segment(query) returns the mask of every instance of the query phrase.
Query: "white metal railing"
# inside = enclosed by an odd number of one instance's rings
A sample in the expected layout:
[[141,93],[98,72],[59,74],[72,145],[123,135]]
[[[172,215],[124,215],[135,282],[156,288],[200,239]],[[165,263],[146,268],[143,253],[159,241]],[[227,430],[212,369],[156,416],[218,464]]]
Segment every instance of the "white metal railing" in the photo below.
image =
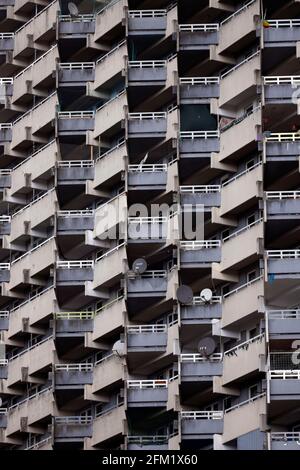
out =
[[91,14],[81,14],[76,16],[68,15],[59,15],[58,17],[60,22],[90,22],[94,20],[95,19],[95,15]]
[[245,232],[251,229],[252,227],[257,225],[263,222],[263,218],[259,218],[253,222],[232,233],[228,236],[224,238],[223,239],[222,241],[223,243],[227,241],[240,235],[240,234]]
[[21,76],[28,70],[41,60],[51,52],[52,52],[54,48],[57,48],[57,44],[55,44],[43,54],[39,57],[33,62],[24,69],[14,76],[14,80],[19,77]]
[[55,142],[56,142],[56,139],[53,139],[53,140],[49,142],[45,145],[26,158],[23,160],[13,168],[13,172],[14,171],[23,165],[27,162],[33,157],[38,154],[51,145]]
[[75,312],[56,312],[54,315],[57,320],[65,320],[63,319],[72,320],[86,320],[93,319],[94,317],[94,312],[92,311],[79,311]]
[[24,350],[16,354],[12,354],[12,355],[9,359],[9,361],[11,361],[18,357],[19,357],[28,352],[53,339],[53,334],[42,340],[30,346]]
[[300,309],[297,309],[293,310],[268,310],[266,313],[269,319],[277,319],[281,320],[292,319],[299,319],[300,321]]
[[102,154],[100,155],[96,158],[96,162],[97,162],[104,157],[107,156],[112,153],[116,150],[123,146],[125,146],[126,141],[124,140],[122,140],[122,141]]
[[167,276],[167,271],[165,270],[148,270],[150,271],[146,271],[139,277],[146,278],[166,278]]
[[95,63],[93,62],[73,62],[69,63],[59,63],[58,66],[60,70],[86,70],[95,69]]
[[50,436],[37,442],[36,443],[25,448],[25,450],[34,450],[39,448],[45,444],[50,441],[52,441],[52,436]]
[[180,131],[180,135],[179,133],[181,139],[195,139],[199,138],[203,139],[214,138],[219,138],[220,135],[219,130],[213,130],[215,131],[209,130],[205,131]]
[[167,113],[165,112],[143,112],[139,113],[128,113],[128,119],[131,120],[149,120],[162,119],[166,119],[167,115]]
[[7,413],[7,408],[2,407],[1,409],[0,407],[0,415],[6,415]]
[[254,279],[243,284],[235,289],[234,289],[223,295],[223,298],[226,298],[232,295],[237,293],[241,290],[253,284],[258,281],[263,279],[263,276],[258,276],[258,277]]
[[131,224],[156,224],[165,223],[168,221],[168,217],[160,216],[155,216],[153,217],[128,217],[128,223]]
[[127,333],[129,334],[158,333],[166,333],[167,331],[167,325],[165,324],[155,324],[151,325],[145,325],[127,326]]
[[274,28],[287,28],[300,27],[300,19],[280,19],[276,20],[266,20],[268,24],[269,27]]
[[11,262],[11,265],[13,265],[18,262],[22,259],[31,254],[40,248],[48,243],[49,241],[54,240],[55,240],[55,236],[53,236],[49,238],[38,244],[28,251],[27,251],[20,256],[15,259]]
[[258,162],[249,168],[240,173],[233,177],[228,180],[222,184],[222,187],[224,187],[240,178],[245,175],[249,173],[253,170],[260,166],[262,166],[262,162],[260,161],[258,161]]
[[54,92],[39,102],[34,106],[30,109],[21,115],[14,121],[13,120],[13,124],[15,124],[20,121],[25,117],[29,115],[38,108],[44,104],[48,101],[50,101],[53,96],[57,95],[57,91]]
[[8,359],[2,359],[1,357],[0,362],[0,367],[3,367],[7,365],[8,363]]
[[22,208],[13,213],[11,217],[13,218],[27,209],[45,197],[51,193],[55,191],[55,188],[53,188],[48,191],[44,193],[40,196],[36,198],[28,204]]
[[211,76],[213,77],[183,77],[179,79],[180,84],[183,85],[204,85],[219,84],[220,79],[218,78],[220,77]]
[[106,101],[97,108],[96,111],[97,112],[104,108],[110,104],[114,101],[116,100],[121,96],[125,94],[126,94],[126,89],[124,89],[122,90],[114,96],[108,100]]
[[180,24],[179,27],[179,31],[182,32],[214,32],[219,30],[219,24],[215,23],[207,23],[205,24]]
[[292,199],[296,199],[300,198],[300,191],[296,191],[298,190],[294,191],[271,191],[265,192],[266,198],[268,200],[281,200]]
[[228,408],[224,411],[225,414],[241,407],[246,405],[250,403],[252,403],[258,399],[263,397],[266,396],[266,393],[261,393],[257,395],[246,400]]
[[160,380],[127,380],[127,388],[130,389],[137,389],[135,388],[142,389],[148,389],[167,388],[168,386],[168,381],[159,379]]
[[58,118],[61,119],[89,119],[94,118],[94,114],[95,115],[94,111],[59,111],[57,114]]
[[221,25],[223,25],[227,23],[232,19],[240,14],[247,9],[254,3],[258,0],[251,0],[233,13],[222,21],[220,24]]
[[0,224],[5,223],[9,223],[11,220],[11,216],[5,215],[0,215]]
[[11,129],[13,125],[12,123],[0,123],[0,130],[5,129]]
[[100,57],[96,62],[96,64],[103,62],[106,58],[113,54],[114,52],[118,50],[125,44],[126,44],[126,40],[124,40],[119,43],[119,44],[105,54]]
[[57,163],[57,167],[62,168],[90,168],[94,167],[94,161],[92,160],[72,160],[70,161],[58,161]]
[[[206,303],[201,296],[194,296],[193,298],[192,305],[205,305]],[[222,297],[220,296],[212,296],[212,297],[209,303],[221,303],[222,301]]]
[[184,250],[194,250],[205,249],[218,248],[222,245],[220,240],[193,240],[191,241],[180,241],[180,247]]
[[106,303],[95,311],[95,316],[96,316],[105,310],[110,307],[114,304],[123,299],[125,297],[122,295],[117,297],[111,301],[107,303]]
[[167,164],[132,164],[128,165],[128,171],[131,172],[144,172],[148,173],[157,172],[166,172],[168,167]]
[[0,311],[0,319],[4,319],[9,317],[9,311]]
[[116,355],[112,352],[109,353],[102,357],[94,363],[94,367],[95,366],[108,360],[115,356]]
[[270,434],[272,442],[273,441],[279,441],[288,442],[295,441],[300,442],[300,432],[271,432]]
[[14,33],[8,32],[3,32],[5,33],[0,33],[0,40],[5,39],[14,38]]
[[300,133],[294,132],[285,132],[283,133],[269,133],[267,137],[265,138],[266,142],[295,142],[300,140]]
[[275,379],[286,380],[293,379],[300,380],[300,370],[298,370],[294,369],[296,370],[271,370],[268,372],[268,376],[269,380]]
[[263,76],[264,84],[267,85],[292,85],[292,86],[300,84],[300,76],[265,76],[264,78]]
[[61,210],[56,212],[57,216],[63,218],[68,218],[87,217],[93,217],[94,215],[94,210],[84,209],[86,210]]
[[195,363],[200,362],[218,362],[222,361],[223,357],[222,353],[215,353],[211,355],[208,357],[203,356],[202,354],[196,353],[184,353],[180,354],[180,362],[191,362]]
[[131,18],[146,18],[165,17],[167,14],[167,10],[163,9],[158,9],[154,10],[129,10],[128,12],[128,16]]
[[52,285],[43,290],[44,291],[39,292],[28,299],[27,299],[12,309],[10,310],[10,314],[11,313],[19,309],[30,302],[38,297],[42,296],[45,293],[54,288],[54,286]]
[[221,79],[225,78],[227,76],[245,64],[260,54],[260,50],[257,50],[242,61],[237,64],[233,67],[228,70],[222,74],[220,76]]
[[54,4],[59,2],[56,1],[58,0],[53,0],[51,3],[41,10],[34,16],[24,24],[15,31],[16,34],[25,28],[31,23],[34,21]]
[[183,419],[198,420],[198,419],[205,420],[218,420],[223,419],[223,411],[181,411],[181,418]]
[[93,365],[92,363],[74,363],[72,364],[55,364],[55,371],[64,371],[68,372],[73,371],[85,372],[92,371],[94,366]]
[[59,269],[76,269],[93,268],[94,264],[94,261],[92,260],[74,260],[70,261],[57,261],[56,263],[56,267]]
[[11,169],[0,169],[0,176],[6,176],[11,175],[12,171]]
[[162,68],[166,67],[167,63],[167,61],[165,60],[146,60],[142,61],[128,61],[128,68]]
[[260,343],[265,336],[264,333],[262,333],[248,340],[243,342],[232,348],[224,352],[224,356],[229,356],[238,351],[241,350],[247,349],[249,345],[260,341]]
[[54,420],[56,424],[79,425],[77,424],[84,425],[91,424],[93,419],[92,416],[63,416],[61,417],[54,417]]
[[96,259],[95,261],[97,262],[106,257],[117,251],[121,248],[125,246],[126,244],[126,242],[124,242],[119,245],[118,245],[107,251],[103,254],[97,258]]
[[193,193],[191,194],[200,193],[213,193],[220,192],[221,188],[221,186],[219,185],[198,185],[190,186],[186,185],[184,186],[180,186],[180,193]]
[[0,78],[0,85],[11,84],[13,84],[13,78],[11,77],[7,78]]
[[168,442],[169,436],[167,435],[154,435],[152,436],[127,436],[127,442],[130,443],[135,443],[141,445],[148,445],[153,443],[160,444],[164,444]]
[[8,409],[10,411],[14,409],[18,408],[25,403],[27,403],[33,399],[42,395],[47,392],[52,391],[52,387],[48,387],[46,388],[41,390],[33,394],[18,402],[10,406]]
[[239,124],[245,120],[250,116],[251,116],[258,111],[261,110],[261,104],[258,105],[258,106],[250,108],[252,109],[248,111],[242,115],[233,120],[226,125],[221,128],[220,131],[222,133],[226,132],[229,129]]
[[266,253],[268,259],[299,259],[300,257],[300,250],[267,250]]
[[0,270],[9,270],[10,268],[10,263],[0,263]]

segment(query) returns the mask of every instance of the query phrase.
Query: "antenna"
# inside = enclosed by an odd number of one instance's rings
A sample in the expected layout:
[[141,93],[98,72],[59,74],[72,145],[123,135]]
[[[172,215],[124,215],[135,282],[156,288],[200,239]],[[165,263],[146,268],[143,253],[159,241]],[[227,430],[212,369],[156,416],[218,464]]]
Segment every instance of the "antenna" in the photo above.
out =
[[178,300],[181,304],[188,304],[192,303],[193,299],[193,292],[191,288],[189,286],[185,285],[182,285],[178,287],[176,292],[176,296]]
[[212,291],[208,288],[206,288],[202,290],[200,294],[201,300],[202,300],[206,303],[209,303],[211,301],[212,297]]
[[147,263],[145,259],[143,258],[138,258],[133,262],[132,267],[133,272],[138,275],[142,274],[146,271],[147,267]]
[[72,16],[70,17],[74,17],[78,16],[79,12],[78,8],[76,4],[72,2],[69,2],[67,6],[70,14]]

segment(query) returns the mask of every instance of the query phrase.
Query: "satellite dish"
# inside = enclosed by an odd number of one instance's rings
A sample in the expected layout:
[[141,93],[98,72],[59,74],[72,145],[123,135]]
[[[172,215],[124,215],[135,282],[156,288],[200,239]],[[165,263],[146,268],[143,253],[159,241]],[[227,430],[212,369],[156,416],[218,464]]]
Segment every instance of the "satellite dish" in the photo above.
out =
[[69,2],[68,5],[68,9],[71,16],[78,16],[79,13],[78,8],[76,4],[72,2]]
[[119,340],[115,342],[112,348],[112,350],[113,354],[119,357],[123,357],[125,354],[125,343],[120,340]]
[[178,301],[182,304],[190,304],[193,300],[193,292],[191,288],[188,286],[186,285],[182,285],[177,288],[176,294]]
[[135,260],[132,265],[132,269],[135,274],[142,274],[146,271],[147,267],[147,263],[145,259],[143,258],[139,258]]
[[200,296],[203,301],[207,303],[211,301],[212,297],[212,291],[210,289],[206,288],[201,291]]
[[0,398],[0,406],[1,408],[3,401],[2,403],[2,398]]
[[211,356],[209,355],[213,354],[216,349],[216,344],[215,340],[211,337],[205,337],[200,340],[198,344],[198,349],[199,353],[206,357]]

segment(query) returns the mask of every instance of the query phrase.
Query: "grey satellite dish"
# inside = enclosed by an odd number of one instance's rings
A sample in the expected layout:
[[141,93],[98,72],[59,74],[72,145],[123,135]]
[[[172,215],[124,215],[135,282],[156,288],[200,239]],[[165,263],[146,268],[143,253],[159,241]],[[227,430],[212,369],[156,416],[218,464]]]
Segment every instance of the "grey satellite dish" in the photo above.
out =
[[69,2],[68,5],[68,9],[71,16],[78,16],[79,13],[78,8],[76,4],[72,2]]
[[208,303],[211,301],[212,297],[212,291],[210,289],[206,288],[207,289],[203,289],[200,294],[201,299],[205,302]]
[[209,355],[213,354],[216,349],[216,344],[215,340],[211,337],[205,337],[200,340],[198,344],[198,349],[199,353],[206,357],[211,356]]
[[182,285],[177,288],[176,294],[178,301],[182,304],[190,304],[193,300],[193,292],[191,288],[188,286],[186,285]]
[[112,348],[112,350],[113,354],[119,357],[123,357],[125,354],[125,343],[120,340],[119,340],[115,342]]
[[1,408],[3,401],[2,403],[2,398],[0,398],[0,406]]
[[143,274],[147,269],[147,263],[145,259],[143,258],[139,258],[135,260],[132,265],[132,269],[135,274]]

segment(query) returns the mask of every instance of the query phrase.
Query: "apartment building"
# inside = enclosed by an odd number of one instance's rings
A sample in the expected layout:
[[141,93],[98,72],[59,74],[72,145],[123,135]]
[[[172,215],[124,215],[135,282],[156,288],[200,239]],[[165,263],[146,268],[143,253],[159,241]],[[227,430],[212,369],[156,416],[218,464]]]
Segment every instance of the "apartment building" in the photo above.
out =
[[[300,104],[300,1],[163,0],[0,0],[0,211],[0,303],[0,449],[69,450],[117,449],[134,450],[300,450],[300,258]],[[196,226],[195,237],[188,236]]]

